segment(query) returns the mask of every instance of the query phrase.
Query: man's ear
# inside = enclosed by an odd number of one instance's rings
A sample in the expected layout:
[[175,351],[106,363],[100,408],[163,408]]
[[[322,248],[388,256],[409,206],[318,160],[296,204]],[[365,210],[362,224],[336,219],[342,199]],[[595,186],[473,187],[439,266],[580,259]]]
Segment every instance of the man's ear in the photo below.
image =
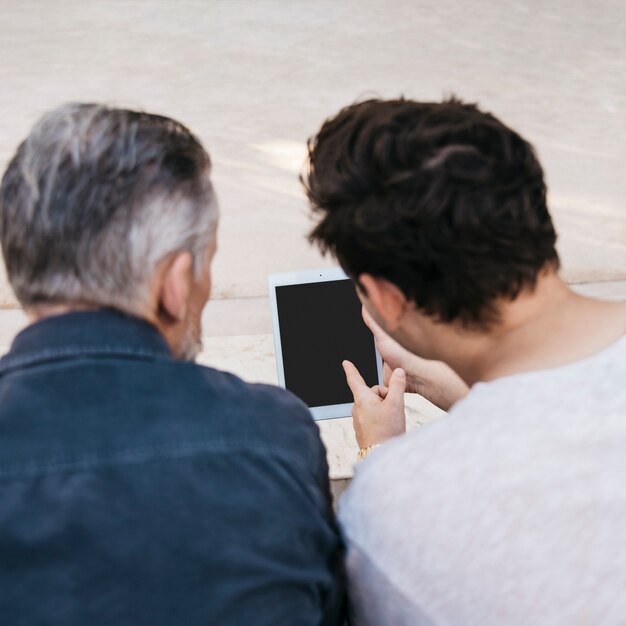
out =
[[158,298],[158,305],[159,313],[177,322],[183,321],[187,316],[190,294],[193,283],[193,258],[189,252],[179,252],[171,257],[163,273]]
[[367,299],[383,323],[386,329],[393,331],[398,327],[405,312],[407,307],[407,301],[405,295],[397,286],[383,278],[373,276],[369,274],[363,274],[358,277],[358,282],[362,285]]

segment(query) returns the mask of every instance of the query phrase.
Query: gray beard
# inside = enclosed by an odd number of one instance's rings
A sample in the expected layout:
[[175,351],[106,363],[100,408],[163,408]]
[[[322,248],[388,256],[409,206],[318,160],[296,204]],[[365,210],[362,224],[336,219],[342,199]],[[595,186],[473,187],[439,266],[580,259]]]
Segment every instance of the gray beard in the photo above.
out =
[[194,328],[194,325],[190,325],[186,332],[184,337],[174,356],[178,359],[190,362],[194,362],[198,355],[202,350],[203,346],[202,341],[201,328]]

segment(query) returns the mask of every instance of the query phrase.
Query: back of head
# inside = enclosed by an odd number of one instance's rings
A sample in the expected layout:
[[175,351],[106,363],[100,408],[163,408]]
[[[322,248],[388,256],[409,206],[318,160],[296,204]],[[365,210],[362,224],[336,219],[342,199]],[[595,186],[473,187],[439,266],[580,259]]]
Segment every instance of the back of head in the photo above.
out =
[[217,210],[209,177],[210,159],[200,142],[181,124],[167,117],[91,104],[69,104],[50,112],[37,123],[10,162],[0,187],[0,239],[9,280],[22,306],[28,309],[55,304],[114,307],[126,312],[138,314],[149,304],[150,284],[158,262],[174,252],[189,251],[193,255],[196,268],[201,269],[213,233]]
[[310,203],[322,217],[310,239],[334,254],[353,279],[366,272],[394,283],[425,313],[443,322],[458,321],[466,325],[486,326],[496,318],[495,302],[503,298],[514,299],[522,289],[534,287],[538,274],[547,267],[557,268],[559,263],[555,248],[556,236],[546,205],[546,191],[542,169],[530,144],[491,115],[455,99],[438,103],[424,103],[401,99],[389,101],[373,100],[349,106],[325,122],[316,138],[309,142],[309,172],[302,178]]

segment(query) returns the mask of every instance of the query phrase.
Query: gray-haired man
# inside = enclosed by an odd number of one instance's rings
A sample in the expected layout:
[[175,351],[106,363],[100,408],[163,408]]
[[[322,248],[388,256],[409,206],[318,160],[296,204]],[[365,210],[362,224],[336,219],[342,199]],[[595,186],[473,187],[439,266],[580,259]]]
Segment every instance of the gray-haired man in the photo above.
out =
[[151,626],[179,624],[334,624],[341,619],[343,595],[339,567],[341,548],[330,504],[324,448],[306,407],[285,391],[244,383],[236,377],[193,364],[200,342],[200,316],[210,291],[218,212],[209,177],[211,160],[200,143],[184,126],[166,117],[79,103],[63,107],[45,116],[16,151],[0,186],[0,237],[9,280],[33,323],[17,337],[8,355],[0,361],[0,623],[4,626],[23,624],[147,624]]

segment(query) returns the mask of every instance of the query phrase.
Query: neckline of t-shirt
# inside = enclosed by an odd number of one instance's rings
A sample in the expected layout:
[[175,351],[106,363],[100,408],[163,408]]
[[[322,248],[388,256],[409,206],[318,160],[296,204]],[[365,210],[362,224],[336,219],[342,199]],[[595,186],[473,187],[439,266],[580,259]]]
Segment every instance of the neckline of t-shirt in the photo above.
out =
[[604,360],[624,344],[626,345],[626,333],[604,348],[597,352],[582,359],[554,367],[550,367],[507,375],[499,377],[490,381],[478,382],[472,387],[471,391],[482,389],[501,383],[503,384],[518,381],[522,379],[529,378],[542,377],[548,374],[553,376],[572,371],[579,368],[588,366],[590,362]]

